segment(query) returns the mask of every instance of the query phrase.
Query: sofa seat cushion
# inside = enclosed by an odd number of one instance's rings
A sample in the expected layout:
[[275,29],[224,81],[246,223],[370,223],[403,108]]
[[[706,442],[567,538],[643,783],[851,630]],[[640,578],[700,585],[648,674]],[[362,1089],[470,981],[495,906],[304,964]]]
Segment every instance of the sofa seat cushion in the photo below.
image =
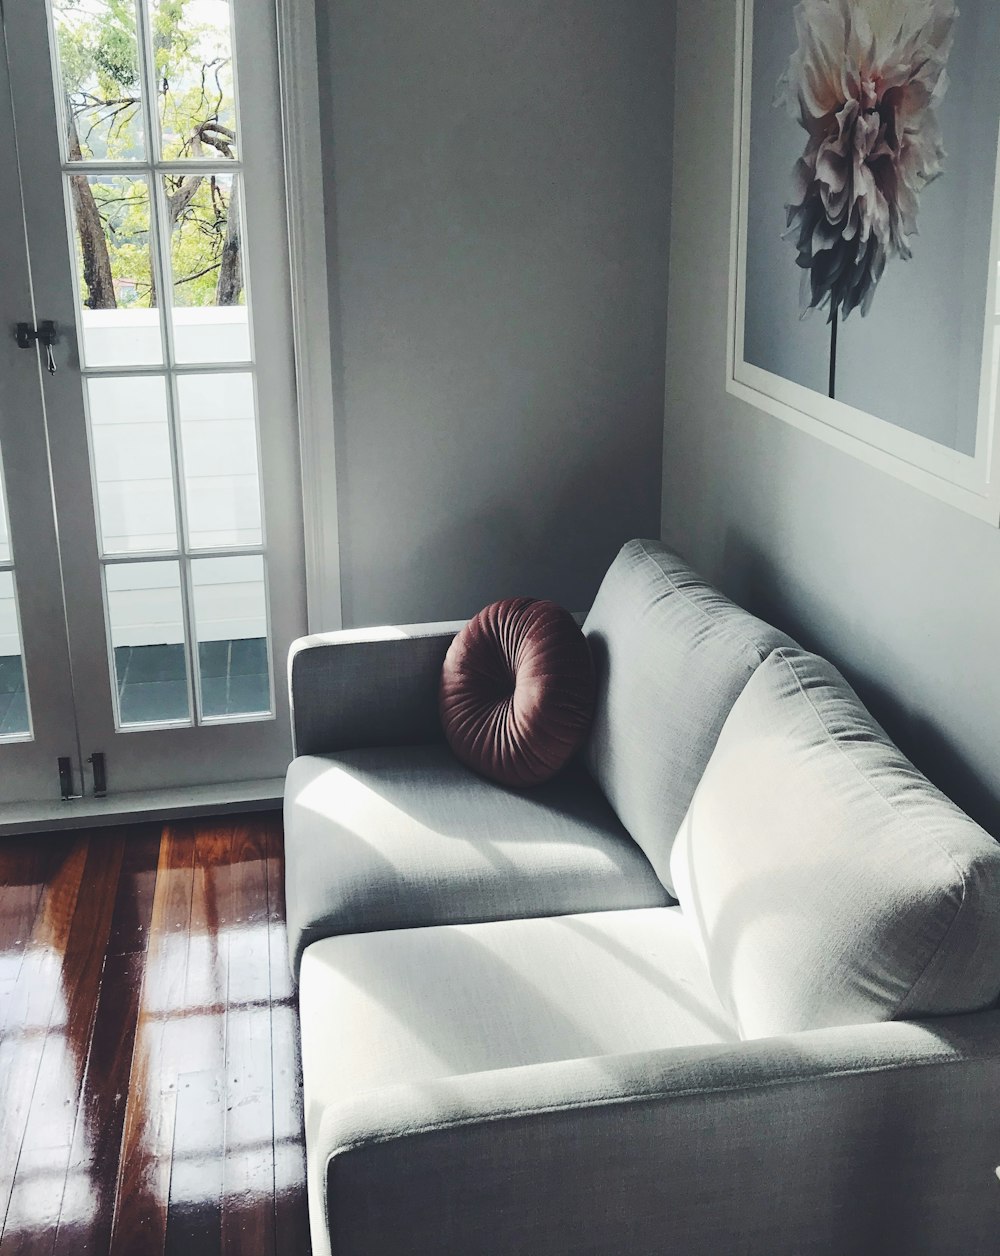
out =
[[739,608],[707,583],[658,541],[632,540],[625,545],[606,574],[583,628],[591,647],[597,678],[597,694],[591,734],[585,753],[591,773],[669,891],[674,894],[669,863],[673,842],[730,709],[755,669],[774,648],[792,643],[785,635]]
[[576,766],[528,793],[511,791],[482,779],[457,762],[445,744],[347,751],[331,756],[303,756],[291,762],[285,794],[286,903],[293,972],[304,947],[329,935],[484,920],[663,905],[672,901],[645,858],[586,773]]
[[565,1060],[738,1040],[737,1030],[720,1005],[686,919],[678,908],[669,907],[425,928],[329,938],[306,948],[299,981],[307,1137],[327,1108],[366,1091],[460,1075]]
[[832,664],[800,650],[782,648],[759,667],[733,707],[678,838],[672,862],[679,899],[697,925],[716,990],[746,1037],[762,1037],[830,1026],[971,1012],[992,1005],[1000,992],[1000,846],[929,783],[888,739]]
[[[383,1126],[393,1127],[398,1096],[472,1075],[505,1076],[530,1074],[532,1067],[586,1060],[600,1077],[608,1056],[735,1041],[738,1034],[717,1000],[688,923],[678,909],[670,907],[445,926],[334,937],[309,945],[303,957],[299,985],[309,1204],[314,1254],[330,1256],[330,1212],[336,1208],[328,1166],[331,1152],[349,1156],[360,1132],[378,1144]],[[470,1239],[459,1250],[474,1252],[478,1245]],[[488,1210],[481,1224],[493,1224]],[[375,1251],[373,1245],[350,1250]]]

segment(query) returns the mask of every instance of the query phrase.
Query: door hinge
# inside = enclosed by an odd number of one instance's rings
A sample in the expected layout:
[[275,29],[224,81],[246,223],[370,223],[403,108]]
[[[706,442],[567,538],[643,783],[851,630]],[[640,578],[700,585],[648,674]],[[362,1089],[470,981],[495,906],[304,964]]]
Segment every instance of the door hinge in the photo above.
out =
[[53,351],[53,347],[59,340],[57,324],[51,320],[45,320],[40,322],[37,328],[26,322],[20,322],[16,324],[15,339],[19,347],[23,349],[31,349],[36,342],[46,347],[46,366],[49,374],[55,374],[57,369]]
[[93,796],[99,798],[105,797],[107,793],[106,760],[103,752],[94,752],[87,761],[92,765],[93,788]]
[[57,758],[58,773],[61,797],[65,802],[82,798],[82,794],[74,793],[74,777],[71,758],[67,756]]

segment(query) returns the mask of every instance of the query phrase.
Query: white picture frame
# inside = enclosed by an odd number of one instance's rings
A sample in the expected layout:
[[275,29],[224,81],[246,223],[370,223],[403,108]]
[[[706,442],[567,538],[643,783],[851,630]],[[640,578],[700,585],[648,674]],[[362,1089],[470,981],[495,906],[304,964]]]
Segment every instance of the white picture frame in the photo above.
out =
[[[745,359],[747,222],[750,172],[750,137],[755,0],[735,0],[737,21],[727,373],[726,392],[925,492],[996,526],[1000,525],[1000,442],[996,439],[1000,361],[1000,329],[998,279],[1000,268],[1000,101],[994,169],[993,213],[988,266],[987,297],[983,320],[974,454],[968,455],[760,367]],[[795,264],[789,249],[790,266]]]

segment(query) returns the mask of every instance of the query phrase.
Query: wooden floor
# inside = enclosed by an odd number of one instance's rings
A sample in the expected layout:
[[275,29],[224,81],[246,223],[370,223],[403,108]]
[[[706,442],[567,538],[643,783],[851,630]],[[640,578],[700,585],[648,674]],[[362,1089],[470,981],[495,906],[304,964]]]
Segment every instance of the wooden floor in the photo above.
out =
[[95,1254],[230,1253],[299,1256],[308,1252],[297,1016],[286,956],[280,819],[274,814],[106,829],[0,841],[0,1253]]

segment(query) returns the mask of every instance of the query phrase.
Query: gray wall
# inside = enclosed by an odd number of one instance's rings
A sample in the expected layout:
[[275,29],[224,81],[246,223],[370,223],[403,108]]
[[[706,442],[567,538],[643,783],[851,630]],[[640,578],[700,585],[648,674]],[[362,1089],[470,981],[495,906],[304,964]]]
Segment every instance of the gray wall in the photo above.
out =
[[583,608],[622,540],[658,529],[669,216],[673,4],[650,0],[319,0],[319,29],[338,405],[338,477],[345,624],[469,615],[494,598],[525,593]]
[[678,0],[675,152],[664,456],[663,535],[736,599],[781,626],[840,665],[893,737],[926,773],[996,834],[1000,828],[1000,532],[728,396],[725,391],[735,0]]

